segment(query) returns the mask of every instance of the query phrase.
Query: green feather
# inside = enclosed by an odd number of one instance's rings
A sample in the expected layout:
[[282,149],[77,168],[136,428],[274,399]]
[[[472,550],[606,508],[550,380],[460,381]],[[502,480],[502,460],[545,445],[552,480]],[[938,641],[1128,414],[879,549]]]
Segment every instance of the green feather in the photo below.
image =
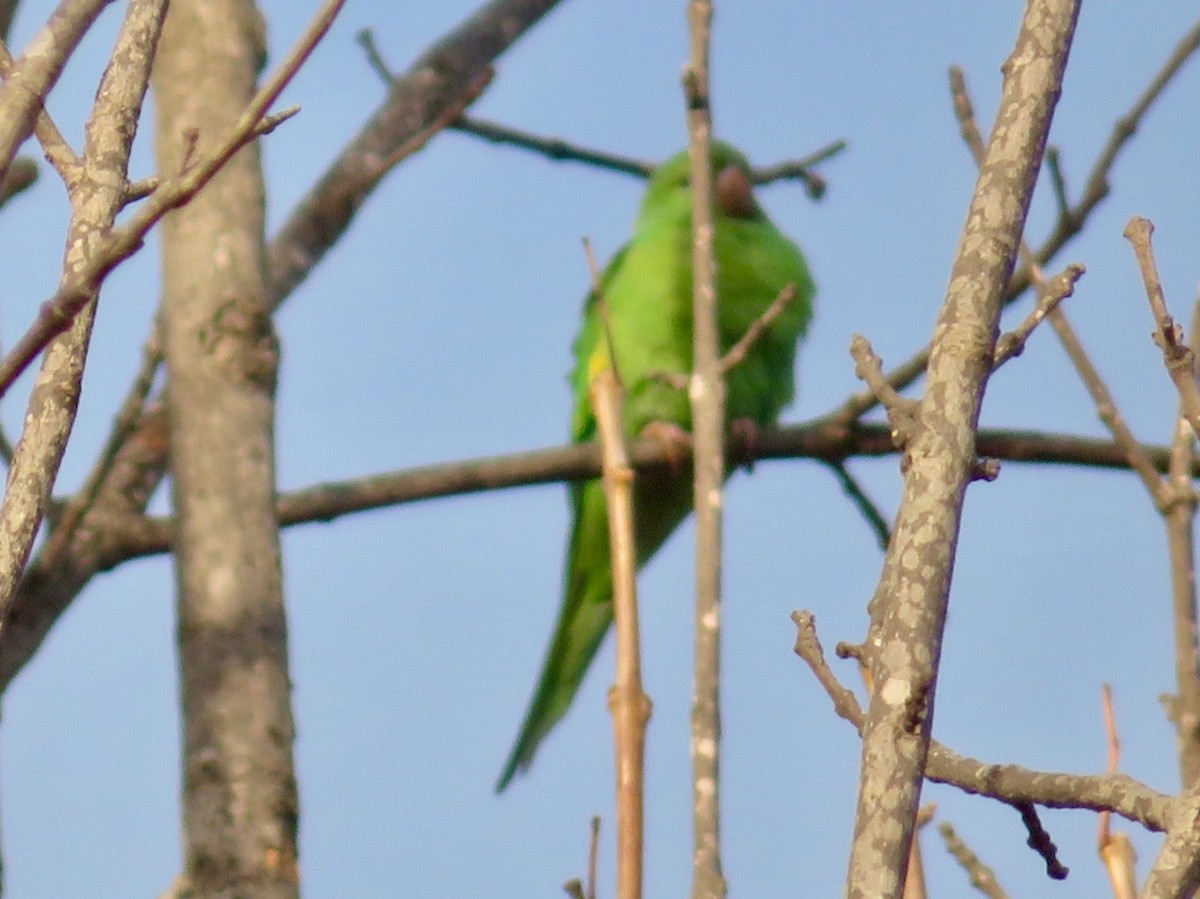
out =
[[[690,162],[686,151],[663,163],[650,177],[631,241],[611,260],[601,279],[616,365],[627,392],[623,411],[626,436],[633,440],[652,422],[668,422],[690,431],[691,411],[687,393],[654,376],[658,373],[689,373],[692,365],[692,258]],[[772,424],[792,398],[795,350],[809,323],[814,287],[803,257],[796,245],[777,229],[749,193],[738,193],[732,202],[717,194],[714,242],[718,271],[719,322],[723,352],[735,344],[789,283],[795,286],[797,297],[727,377],[727,419],[747,418],[761,425]],[[563,604],[538,685],[515,745],[496,787],[501,792],[517,772],[528,768],[541,741],[567,711],[612,623],[612,588],[606,504],[599,479],[570,485],[572,528],[567,554]],[[667,472],[639,475],[635,483],[635,526],[639,567],[651,557],[691,511],[692,487],[689,477]],[[582,442],[596,438],[596,423],[588,397],[588,383],[604,350],[599,306],[594,292],[585,302],[582,327],[574,345],[572,440]],[[712,150],[714,177],[737,168],[748,178],[749,164],[739,151],[717,141]]]

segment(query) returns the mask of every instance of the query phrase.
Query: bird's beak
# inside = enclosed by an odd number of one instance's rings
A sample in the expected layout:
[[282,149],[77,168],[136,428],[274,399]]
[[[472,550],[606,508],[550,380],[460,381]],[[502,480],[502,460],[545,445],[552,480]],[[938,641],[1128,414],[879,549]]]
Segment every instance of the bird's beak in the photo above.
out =
[[757,212],[757,206],[748,174],[740,166],[728,165],[718,173],[715,182],[715,205],[718,213],[730,217],[744,219],[753,217]]

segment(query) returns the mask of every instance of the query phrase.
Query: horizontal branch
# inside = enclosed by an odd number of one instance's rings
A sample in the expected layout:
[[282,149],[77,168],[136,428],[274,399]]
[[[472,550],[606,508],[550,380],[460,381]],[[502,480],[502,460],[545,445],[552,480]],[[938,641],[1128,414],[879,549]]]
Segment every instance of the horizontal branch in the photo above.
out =
[[[588,443],[432,465],[378,474],[352,480],[320,484],[280,494],[276,508],[284,526],[329,521],[344,515],[417,501],[517,487],[599,477],[601,469],[599,445]],[[888,456],[896,453],[888,425],[867,423],[849,425],[827,418],[787,427],[762,430],[754,446],[753,461],[805,458],[837,462],[851,458]],[[980,455],[1011,462],[1078,465],[1083,467],[1128,470],[1128,462],[1118,447],[1110,441],[1071,435],[1031,431],[981,429],[976,447]],[[119,528],[119,535],[108,534],[122,550],[107,557],[106,569],[126,559],[165,552],[170,548],[172,522],[164,517],[130,519]],[[672,464],[660,441],[644,438],[630,447],[630,463],[639,471]],[[1164,447],[1145,447],[1150,459],[1163,472],[1168,465],[1168,450]]]
[[1173,799],[1124,774],[1087,775],[1038,771],[1011,764],[988,764],[962,755],[935,741],[931,746],[925,775],[927,780],[953,786],[965,792],[999,799],[1010,804],[1027,802],[1050,808],[1101,811],[1109,810],[1154,832],[1166,831]]

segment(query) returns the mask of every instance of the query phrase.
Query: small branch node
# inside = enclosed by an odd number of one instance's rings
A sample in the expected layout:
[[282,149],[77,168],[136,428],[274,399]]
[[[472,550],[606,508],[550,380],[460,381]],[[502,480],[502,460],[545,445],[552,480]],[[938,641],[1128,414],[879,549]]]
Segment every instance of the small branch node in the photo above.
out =
[[1013,331],[1003,334],[998,340],[994,356],[993,371],[1006,362],[1022,353],[1031,334],[1041,323],[1057,309],[1062,301],[1073,294],[1075,284],[1086,271],[1086,267],[1078,263],[1071,263],[1061,273],[1039,285],[1038,298],[1033,310]]
[[880,359],[874,352],[869,339],[855,333],[851,343],[850,352],[855,361],[855,375],[866,383],[870,391],[885,407],[891,427],[893,441],[897,448],[903,449],[914,434],[919,421],[918,416],[919,402],[901,396],[884,376]]
[[356,33],[355,40],[363,50],[369,65],[386,85],[390,87],[396,82],[396,78],[391,69],[384,59],[375,41],[372,29],[366,27],[361,29]]
[[1182,412],[1196,433],[1200,433],[1200,387],[1197,383],[1194,354],[1186,344],[1183,330],[1170,315],[1150,239],[1155,229],[1151,221],[1134,215],[1130,220],[1123,233],[1133,246],[1156,328],[1153,338],[1163,355],[1164,364],[1179,394]]
[[1001,469],[1001,464],[999,460],[992,458],[978,460],[973,467],[971,474],[971,481],[980,481],[991,482],[996,480],[999,476]]
[[809,667],[830,698],[838,715],[852,724],[861,733],[865,720],[865,716],[856,696],[839,682],[827,663],[817,634],[814,615],[806,610],[793,611],[791,617],[797,629],[794,651]]

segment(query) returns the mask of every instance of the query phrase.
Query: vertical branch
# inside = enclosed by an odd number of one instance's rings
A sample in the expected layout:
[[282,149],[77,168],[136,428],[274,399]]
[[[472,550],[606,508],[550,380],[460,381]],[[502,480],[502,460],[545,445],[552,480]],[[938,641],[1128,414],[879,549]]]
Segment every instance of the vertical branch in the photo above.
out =
[[1139,896],[1154,899],[1193,899],[1200,882],[1200,829],[1195,825],[1200,818],[1200,782],[1196,782],[1172,800],[1165,837]]
[[[1197,604],[1194,548],[1197,501],[1191,470],[1195,460],[1196,434],[1188,423],[1182,397],[1175,438],[1172,446],[1168,476],[1176,500],[1167,514],[1174,616],[1175,662],[1177,690],[1173,705],[1173,718],[1179,740],[1180,776],[1185,788],[1200,781],[1200,629],[1197,622]],[[1196,347],[1200,337],[1200,297],[1193,306],[1191,326],[1191,347]],[[1193,378],[1200,377],[1198,370],[1193,372]]]
[[624,442],[621,410],[622,390],[613,368],[604,368],[588,387],[603,447],[603,483],[608,514],[617,646],[617,676],[609,700],[614,722],[617,756],[617,898],[641,899],[643,876],[643,799],[645,730],[649,714],[649,703],[642,688],[636,585],[636,560],[632,485],[634,477]]
[[[255,144],[242,148],[190,203],[163,220],[163,343],[168,375],[167,410],[175,524],[175,556],[183,742],[183,798],[184,875],[196,897],[241,896],[250,899],[294,899],[299,893],[297,858],[298,801],[292,754],[293,730],[278,526],[274,510],[274,394],[278,355],[266,293],[263,184],[259,147]],[[173,0],[155,72],[157,151],[162,172],[179,172],[188,157],[203,157],[251,103],[265,46],[264,22],[251,0]]]
[[1154,227],[1148,220],[1133,217],[1123,233],[1133,244],[1156,326],[1153,338],[1163,353],[1163,361],[1179,393],[1178,413],[1169,458],[1168,473],[1157,504],[1167,528],[1174,628],[1174,650],[1177,690],[1168,707],[1169,716],[1176,729],[1181,781],[1185,789],[1194,786],[1200,773],[1200,652],[1197,623],[1194,544],[1194,529],[1197,501],[1191,473],[1195,449],[1196,430],[1200,420],[1200,389],[1197,385],[1198,367],[1193,347],[1200,336],[1200,301],[1193,310],[1191,346],[1183,342],[1182,329],[1175,323],[1168,310],[1150,239]]
[[711,162],[712,121],[709,100],[709,53],[713,9],[711,0],[690,0],[688,8],[692,56],[684,79],[687,98],[693,203],[693,289],[694,319],[693,371],[689,390],[692,408],[695,471],[694,500],[697,527],[696,572],[695,670],[691,722],[691,750],[693,766],[693,899],[725,896],[726,888],[721,867],[719,837],[719,754],[720,720],[719,706],[722,491],[724,468],[725,385],[720,365],[713,214],[713,184]]
[[907,468],[903,500],[881,578],[869,607],[871,621],[865,652],[875,681],[864,729],[859,794],[846,894],[854,899],[898,899],[902,894],[932,724],[934,689],[963,500],[975,467],[975,429],[997,337],[1002,295],[1013,265],[1067,58],[1078,10],[1078,0],[1029,0],[1013,53],[1005,63],[1002,101],[959,244],[946,298],[935,328],[928,370],[928,384],[906,452]]
[[1172,498],[1165,515],[1167,528],[1174,629],[1174,655],[1176,679],[1176,693],[1171,702],[1171,717],[1177,736],[1181,783],[1185,788],[1197,783],[1200,772],[1200,657],[1198,651],[1194,543],[1194,529],[1197,501],[1191,473],[1194,456],[1195,435],[1181,408],[1171,449],[1168,476]]

